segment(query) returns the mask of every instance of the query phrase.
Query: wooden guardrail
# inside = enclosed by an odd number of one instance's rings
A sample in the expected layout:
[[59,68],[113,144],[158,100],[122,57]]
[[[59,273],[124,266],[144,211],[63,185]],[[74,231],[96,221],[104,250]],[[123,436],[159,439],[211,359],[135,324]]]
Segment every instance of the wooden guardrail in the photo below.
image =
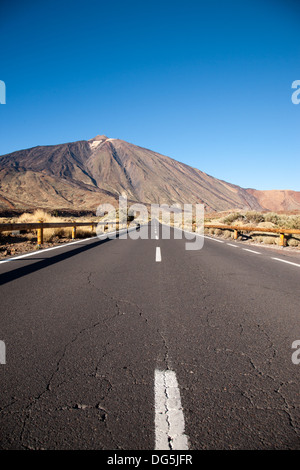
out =
[[240,226],[222,225],[208,224],[204,224],[204,228],[213,228],[234,231],[234,239],[236,239],[240,236],[241,232],[255,232],[272,233],[279,234],[280,238],[279,245],[284,247],[287,243],[287,235],[296,234],[300,234],[300,229],[272,228],[268,228],[248,226]]
[[[96,221],[88,222],[78,222],[74,221],[70,222],[59,222],[55,223],[49,222],[40,221],[35,223],[0,223],[0,232],[7,232],[27,230],[37,230],[37,243],[40,247],[43,243],[43,230],[49,228],[61,228],[72,227],[72,239],[76,239],[76,231],[77,227],[90,226],[92,230],[98,225],[105,225],[104,230],[107,230],[109,225],[115,225],[118,232],[119,228],[119,221],[94,222]],[[204,228],[209,228],[225,230],[230,230],[234,232],[234,239],[238,239],[238,238],[242,232],[278,233],[280,237],[280,246],[286,246],[287,239],[287,235],[296,234],[300,234],[300,229],[272,228],[268,228],[249,226],[234,226],[228,225],[204,224]],[[127,224],[127,228],[130,222],[128,219]],[[193,231],[195,227],[193,223]]]
[[[77,227],[90,226],[93,231],[97,225],[105,225],[104,230],[108,229],[108,225],[116,225],[116,231],[120,230],[119,229],[119,221],[115,221],[97,222],[94,221],[90,222],[78,222],[74,221],[70,222],[56,222],[58,223],[47,222],[41,221],[34,223],[0,223],[0,233],[5,231],[6,232],[18,231],[27,230],[37,230],[37,245],[40,246],[43,244],[43,233],[44,229],[51,228],[61,228],[72,227],[72,239],[76,239],[76,231]],[[129,222],[127,222],[128,227]]]

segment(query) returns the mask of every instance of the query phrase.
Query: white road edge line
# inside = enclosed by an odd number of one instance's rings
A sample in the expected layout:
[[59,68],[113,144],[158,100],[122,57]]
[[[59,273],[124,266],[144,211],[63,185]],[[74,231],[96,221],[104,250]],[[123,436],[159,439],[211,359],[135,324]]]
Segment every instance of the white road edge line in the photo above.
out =
[[0,264],[28,257],[35,255],[39,255],[39,254],[53,250],[80,243],[97,238],[99,238],[96,236],[92,237],[73,242],[67,243],[57,246],[39,250],[21,255],[15,257],[0,261]]
[[261,254],[261,253],[256,251],[245,248],[242,248],[243,250],[251,253],[257,254]]
[[[177,227],[170,227],[174,229],[174,230],[178,230],[185,233],[192,234],[195,236],[202,237],[203,237],[210,240],[215,241],[219,243],[225,243],[225,242],[216,238],[210,237],[206,235],[200,234],[196,232],[192,232],[185,230],[182,229]],[[167,226],[169,225],[163,224]]]
[[164,371],[156,369],[155,372],[154,388],[155,394],[155,450],[188,450],[188,437],[184,434],[185,428],[184,417],[181,402],[180,392],[175,372],[171,370],[166,370]]
[[[98,236],[91,237],[76,241],[62,244],[60,245],[48,248],[39,250],[10,258],[6,259],[0,261],[0,265],[1,264],[13,261],[32,256],[41,254],[42,253],[61,248],[81,243],[98,238],[99,239],[106,237],[108,234],[111,235],[115,234],[117,232],[108,232],[104,234],[98,237]],[[120,233],[125,231],[128,229],[123,229],[118,232]],[[135,230],[135,228],[131,228],[133,229],[129,229],[130,231]]]
[[300,264],[295,263],[281,259],[273,257],[271,259],[283,262],[284,263],[285,263],[299,267],[300,267]]
[[155,258],[156,262],[161,262],[161,251],[160,247],[156,247],[156,256]]
[[227,243],[227,245],[232,247],[239,248],[239,246],[238,245],[230,244],[232,243]]
[[[224,243],[224,241],[214,238],[206,236],[207,235],[203,235],[204,237],[204,238],[215,241],[220,243]],[[199,236],[202,236],[200,235],[196,234]]]

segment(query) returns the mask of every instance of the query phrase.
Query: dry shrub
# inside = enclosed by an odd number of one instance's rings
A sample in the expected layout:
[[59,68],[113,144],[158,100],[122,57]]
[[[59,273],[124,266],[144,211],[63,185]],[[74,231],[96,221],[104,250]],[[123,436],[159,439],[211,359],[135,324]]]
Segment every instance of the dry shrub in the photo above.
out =
[[233,238],[233,232],[229,230],[223,230],[223,236],[226,240],[227,239]]
[[[66,219],[58,217],[53,216],[47,212],[39,209],[33,212],[35,213],[24,213],[20,216],[18,218],[15,222],[20,223],[35,223],[41,221],[49,223],[66,222]],[[65,228],[61,227],[59,228],[54,228],[44,229],[44,241],[49,242],[56,238],[60,239],[61,238],[71,238],[71,228]]]
[[280,216],[277,214],[273,212],[271,212],[266,214],[265,215],[265,221],[268,222],[269,222],[277,226],[279,225],[280,221]]
[[235,212],[228,215],[222,219],[220,219],[220,223],[221,222],[228,225],[238,225],[257,224],[261,222],[264,222],[265,220],[264,214],[254,211],[250,211],[243,213],[239,212]]
[[76,231],[76,238],[88,238],[92,236],[96,236],[96,231],[91,229],[92,228],[86,227],[78,227]]
[[234,225],[238,227],[254,227],[252,226],[256,224],[254,224],[249,222],[245,219],[241,220],[237,220]]
[[260,235],[258,236],[252,236],[252,240],[258,243],[269,244],[279,245],[279,238],[278,236],[274,236]]
[[245,221],[248,223],[253,223],[258,224],[265,221],[265,219],[264,214],[257,212],[253,211],[249,211],[244,215]]
[[220,219],[220,222],[225,224],[228,225],[232,225],[233,223],[234,222],[244,220],[244,216],[240,213],[239,212],[235,212],[235,213],[230,214],[225,217],[222,219]]
[[287,246],[296,247],[300,246],[300,239],[297,237],[292,237],[287,240]]
[[66,220],[58,217],[55,217],[51,215],[51,214],[43,210],[39,209],[35,211],[33,212],[35,213],[24,213],[19,216],[14,222],[19,223],[35,223],[40,221],[41,220],[44,222],[62,222]]
[[[300,230],[300,216],[296,214],[292,214],[286,213],[280,214],[273,212],[264,213],[253,211],[246,212],[242,211],[240,212],[234,212],[225,214],[217,220],[212,220],[215,223],[238,226],[252,227],[267,228],[265,229],[280,228],[293,229]],[[252,240],[255,242],[272,245],[279,245],[279,235],[277,234],[272,235],[271,233],[261,233],[253,231]],[[204,233],[212,235],[221,236],[225,238],[233,238],[233,232],[226,230],[207,228]],[[300,247],[300,236],[294,235],[287,240],[287,245],[291,247]]]
[[283,227],[287,229],[300,229],[300,216],[296,215],[280,214],[272,213],[265,214],[265,220],[272,223],[276,226],[279,227]]
[[263,237],[263,243],[268,244],[280,245],[279,244],[279,237],[277,236],[267,236]]
[[[13,222],[20,223],[35,223],[41,220],[46,223],[69,222],[73,220],[60,217],[56,217],[43,210],[37,210],[32,214],[28,213],[24,213]],[[72,227],[59,227],[57,228],[52,228],[44,229],[44,241],[50,242],[56,239],[67,238],[72,238]],[[76,231],[76,238],[87,238],[91,236],[95,235],[95,230],[93,230],[89,227],[78,227]],[[27,238],[31,238],[34,236],[30,232],[27,234]],[[84,219],[80,217],[80,221],[84,222]]]
[[286,228],[295,229],[299,230],[300,228],[300,217],[298,216],[288,216],[286,223],[287,224],[283,226]]
[[274,225],[274,223],[266,221],[264,222],[262,222],[258,223],[257,227],[262,228],[272,228],[276,227]]

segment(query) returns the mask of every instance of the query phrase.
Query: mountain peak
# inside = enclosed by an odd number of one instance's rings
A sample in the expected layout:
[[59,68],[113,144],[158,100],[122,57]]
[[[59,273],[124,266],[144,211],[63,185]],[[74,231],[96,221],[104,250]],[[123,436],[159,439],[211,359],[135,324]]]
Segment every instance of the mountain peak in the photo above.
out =
[[108,138],[107,136],[103,135],[98,135],[93,138],[88,141],[98,141],[107,140]]
[[66,208],[85,210],[93,210],[101,203],[111,203],[117,206],[119,194],[126,192],[129,201],[147,204],[155,203],[162,204],[204,203],[208,211],[221,211],[234,209],[255,210],[280,209],[297,210],[300,206],[300,192],[296,194],[289,192],[268,193],[245,189],[217,179],[187,165],[170,158],[118,139],[108,138],[104,135],[98,135],[91,140],[53,146],[41,146],[16,152],[0,157],[0,208],[28,208],[36,207],[38,201],[39,206],[49,209]]

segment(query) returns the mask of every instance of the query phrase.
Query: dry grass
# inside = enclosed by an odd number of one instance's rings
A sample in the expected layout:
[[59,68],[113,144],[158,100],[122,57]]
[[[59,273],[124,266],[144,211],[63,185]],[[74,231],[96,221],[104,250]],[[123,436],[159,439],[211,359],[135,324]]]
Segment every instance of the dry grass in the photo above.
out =
[[256,236],[252,236],[252,240],[257,243],[269,244],[269,245],[273,244],[274,245],[279,245],[279,237],[277,236],[263,235],[260,235]]
[[[43,210],[37,210],[33,213],[24,213],[18,217],[10,219],[4,219],[3,222],[20,223],[35,223],[41,221],[49,223],[66,222],[78,221],[76,222],[92,221],[93,217],[85,218],[78,218],[74,219],[70,218],[57,217],[53,216],[49,213]],[[52,242],[58,239],[66,238],[70,239],[72,236],[72,227],[63,227],[59,228],[52,228],[44,229],[44,242]],[[96,232],[89,227],[78,227],[76,231],[76,238],[87,238],[96,235]],[[27,240],[33,240],[36,236],[34,232],[27,231],[25,235]],[[8,234],[8,232],[2,232],[2,235]]]
[[[275,228],[296,229],[300,229],[300,215],[297,213],[285,213],[246,211],[237,211],[229,213],[219,214],[214,218],[210,215],[209,219],[204,220],[206,223],[210,222],[216,224],[222,224],[248,227],[247,226],[263,228]],[[279,236],[274,234],[274,237],[269,233],[264,234],[260,233],[258,234],[253,234],[250,241],[259,243],[279,245]],[[221,236],[225,238],[229,238],[228,230],[213,229],[209,229],[205,233],[213,235]],[[296,247],[300,247],[300,236],[293,235],[287,239],[287,246]]]
[[[205,218],[205,223],[226,224],[230,225],[251,226],[263,228],[277,228],[300,229],[300,214],[266,212],[244,211],[227,212],[212,214]],[[44,210],[37,210],[33,213],[23,213],[21,216],[12,218],[1,218],[0,223],[28,223],[37,222],[41,220],[45,222],[70,222],[74,221],[81,222],[95,222],[95,224],[99,221],[99,217],[79,217],[75,218],[67,217],[57,217]],[[65,227],[63,228],[44,229],[44,241],[51,243],[61,239],[71,239],[71,228]],[[257,243],[279,245],[279,236],[268,233],[254,233],[249,241]],[[229,230],[225,230],[210,228],[204,230],[204,234],[219,236],[228,239],[233,238],[233,232]],[[76,233],[76,238],[87,238],[91,236],[95,236],[96,232],[92,231],[90,227],[78,227]],[[300,236],[294,235],[287,239],[287,246],[300,248]],[[34,243],[36,239],[36,233],[28,231],[20,236],[29,242]],[[112,214],[108,213],[100,220],[105,221],[113,220]],[[1,236],[3,240],[10,237],[10,232],[2,232]],[[104,226],[98,226],[98,232],[104,231]],[[109,223],[109,230],[114,230],[113,226]],[[118,209],[116,214],[118,217]]]

